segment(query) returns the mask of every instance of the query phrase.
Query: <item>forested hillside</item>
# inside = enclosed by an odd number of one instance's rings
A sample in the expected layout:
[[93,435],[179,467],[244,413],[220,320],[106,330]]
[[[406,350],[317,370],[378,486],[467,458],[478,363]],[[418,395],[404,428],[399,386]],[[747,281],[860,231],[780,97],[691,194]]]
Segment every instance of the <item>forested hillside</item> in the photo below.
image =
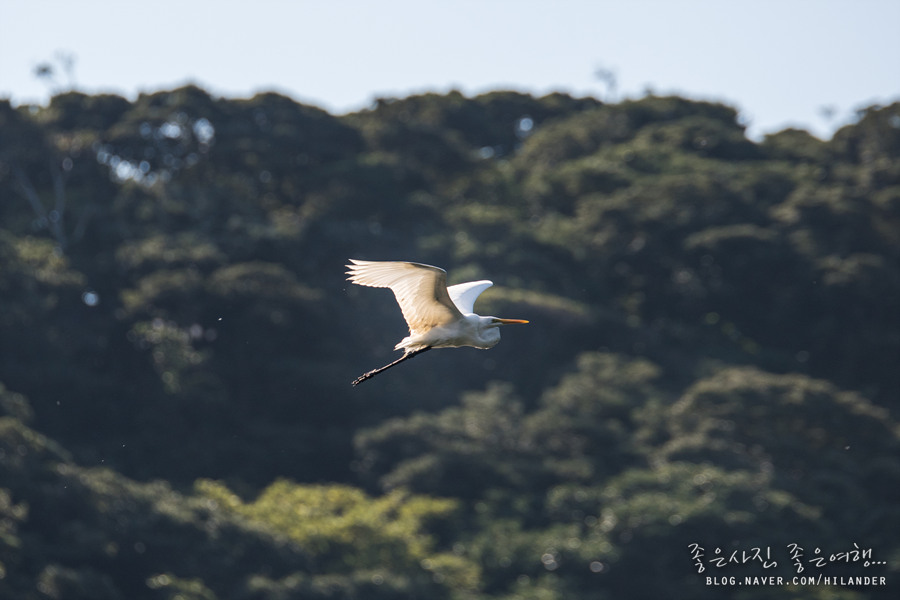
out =
[[[339,117],[273,93],[242,100],[217,98],[193,86],[136,98],[66,92],[44,107],[0,107],[0,598],[129,600],[422,599],[897,598],[900,572],[900,104],[870,108],[826,142],[793,128],[751,142],[730,106],[655,95],[614,104],[556,94],[538,98],[513,92],[380,98],[371,109]],[[353,389],[355,376],[392,360],[406,327],[390,292],[349,285],[343,271],[348,258],[417,261],[445,267],[452,283],[487,277],[496,283],[475,305],[478,313],[530,319],[530,325],[506,329],[497,348],[432,351]],[[709,585],[707,578],[791,576],[884,576],[882,585]]]

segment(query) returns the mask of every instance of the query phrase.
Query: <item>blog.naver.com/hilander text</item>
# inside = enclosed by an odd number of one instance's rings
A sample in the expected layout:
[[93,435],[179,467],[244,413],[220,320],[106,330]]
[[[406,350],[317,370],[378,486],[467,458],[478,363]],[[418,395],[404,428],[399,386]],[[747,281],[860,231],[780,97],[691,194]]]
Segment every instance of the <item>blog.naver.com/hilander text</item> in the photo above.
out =
[[742,577],[730,576],[706,576],[705,581],[706,585],[713,586],[719,585],[724,586],[781,586],[788,585],[803,586],[807,585],[822,586],[883,586],[887,585],[885,576],[829,576],[820,574],[813,576],[794,576],[790,577],[774,576],[746,576]]

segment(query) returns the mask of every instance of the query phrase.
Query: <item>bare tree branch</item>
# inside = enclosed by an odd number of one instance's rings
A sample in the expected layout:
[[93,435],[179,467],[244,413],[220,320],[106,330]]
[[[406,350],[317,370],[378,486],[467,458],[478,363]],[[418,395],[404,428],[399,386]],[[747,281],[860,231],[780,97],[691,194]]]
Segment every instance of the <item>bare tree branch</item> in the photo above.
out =
[[53,215],[49,214],[40,197],[27,175],[21,167],[14,164],[13,171],[19,188],[29,203],[41,223],[46,225],[62,251],[66,251],[67,242],[63,224],[63,214],[65,207],[65,197],[64,182],[60,173],[53,175],[56,200],[56,208]]

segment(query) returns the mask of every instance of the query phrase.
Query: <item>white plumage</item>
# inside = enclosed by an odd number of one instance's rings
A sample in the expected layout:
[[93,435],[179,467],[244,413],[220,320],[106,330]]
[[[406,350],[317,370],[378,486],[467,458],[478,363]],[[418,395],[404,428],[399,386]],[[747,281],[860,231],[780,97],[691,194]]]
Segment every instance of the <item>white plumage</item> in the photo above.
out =
[[504,319],[474,314],[474,304],[478,296],[493,283],[483,280],[447,286],[446,272],[438,267],[412,262],[382,261],[363,261],[351,259],[347,272],[349,281],[362,286],[388,288],[393,292],[411,333],[394,347],[405,350],[404,356],[392,363],[363,375],[355,381],[354,385],[420,352],[433,348],[470,346],[483,349],[491,348],[500,341],[499,325],[529,322],[521,319]]

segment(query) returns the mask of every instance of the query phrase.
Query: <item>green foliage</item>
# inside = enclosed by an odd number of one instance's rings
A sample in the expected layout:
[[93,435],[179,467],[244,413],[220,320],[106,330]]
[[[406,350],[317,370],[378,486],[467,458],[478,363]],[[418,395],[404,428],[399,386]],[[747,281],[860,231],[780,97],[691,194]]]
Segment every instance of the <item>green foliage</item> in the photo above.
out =
[[[394,467],[379,479],[381,486],[409,485],[428,493],[451,491],[474,504],[473,527],[464,535],[466,552],[484,567],[485,589],[512,592],[521,581],[535,581],[548,572],[560,577],[543,580],[548,592],[572,598],[587,590],[601,582],[604,590],[627,590],[641,597],[657,597],[674,584],[690,586],[694,576],[677,557],[660,549],[741,539],[740,545],[782,548],[803,538],[837,546],[850,537],[864,538],[873,546],[889,549],[896,519],[896,485],[900,478],[895,459],[900,430],[884,411],[859,396],[799,375],[775,375],[751,369],[724,369],[689,386],[675,403],[657,385],[660,367],[643,360],[593,353],[580,356],[578,371],[567,375],[541,398],[541,405],[529,413],[499,385],[482,395],[464,395],[462,407],[386,423],[356,439],[366,474]],[[661,578],[636,581],[634,574],[648,557],[654,555]],[[872,514],[871,501],[882,507]]]
[[106,129],[119,121],[132,106],[126,99],[119,96],[102,94],[91,96],[73,90],[53,97],[47,110],[40,115],[41,120],[45,121],[62,131],[85,131],[94,132]]
[[166,322],[161,319],[156,319],[151,322],[137,322],[133,329],[129,332],[136,345],[149,350],[152,356],[153,363],[164,384],[164,389],[171,394],[182,390],[184,371],[203,363],[205,357],[204,353],[196,350],[191,344],[190,333],[177,327],[175,324]]
[[280,480],[267,487],[253,503],[245,503],[220,483],[202,479],[195,484],[196,493],[217,503],[223,507],[294,541],[310,555],[318,568],[329,572],[348,573],[355,571],[415,573],[421,569],[431,574],[434,581],[444,587],[461,592],[475,591],[479,583],[479,573],[476,565],[453,553],[436,552],[434,536],[428,533],[429,524],[449,519],[457,509],[457,501],[412,495],[397,490],[378,498],[371,498],[359,489],[343,485],[307,486]]
[[[559,93],[541,97],[501,90],[469,98],[458,92],[378,99],[370,109],[338,117],[272,92],[234,101],[188,86],[127,98],[69,92],[40,107],[0,106],[0,596],[14,598],[260,599],[447,598],[888,598],[890,588],[705,587],[686,550],[692,542],[730,552],[794,542],[836,553],[858,542],[886,562],[863,573],[897,578],[900,489],[897,359],[900,355],[900,104],[868,108],[829,141],[792,129],[749,141],[734,107],[655,95],[611,104]],[[406,329],[392,298],[346,284],[342,267],[348,258],[417,260],[447,267],[452,282],[493,277],[478,312],[530,319],[487,354],[471,350],[430,353],[355,390],[348,381],[384,360]],[[749,564],[718,573],[766,575]],[[859,574],[851,563],[826,574]]]
[[147,580],[147,587],[153,590],[158,590],[163,592],[163,598],[167,598],[167,600],[218,600],[216,594],[203,584],[202,580],[198,579],[183,579],[167,574],[160,574],[152,577]]
[[827,144],[806,131],[790,128],[766,136],[763,142],[764,148],[775,158],[783,159],[814,164],[822,164],[828,160],[828,148]]
[[869,539],[880,537],[890,523],[900,518],[900,511],[886,510],[873,519],[863,498],[897,498],[896,490],[883,484],[896,481],[898,468],[883,458],[897,455],[900,429],[884,409],[855,394],[839,391],[830,384],[795,375],[772,375],[749,369],[724,369],[690,387],[672,408],[667,424],[672,439],[660,449],[669,460],[689,460],[700,463],[711,462],[759,472],[775,472],[774,484],[808,503],[819,504],[824,522],[837,529],[854,529]]
[[116,250],[116,261],[131,273],[150,273],[161,268],[186,268],[192,266],[203,269],[209,265],[216,265],[226,261],[226,257],[213,243],[188,231],[174,236],[162,234],[124,243]]
[[542,473],[535,461],[534,451],[524,437],[523,406],[509,384],[494,384],[484,392],[470,392],[463,395],[461,406],[446,409],[437,415],[419,414],[404,420],[390,420],[370,432],[357,436],[357,449],[362,459],[358,467],[366,479],[376,482],[384,489],[408,488],[417,492],[441,496],[450,495],[466,499],[479,498],[487,489],[498,488],[524,489],[542,478]]

